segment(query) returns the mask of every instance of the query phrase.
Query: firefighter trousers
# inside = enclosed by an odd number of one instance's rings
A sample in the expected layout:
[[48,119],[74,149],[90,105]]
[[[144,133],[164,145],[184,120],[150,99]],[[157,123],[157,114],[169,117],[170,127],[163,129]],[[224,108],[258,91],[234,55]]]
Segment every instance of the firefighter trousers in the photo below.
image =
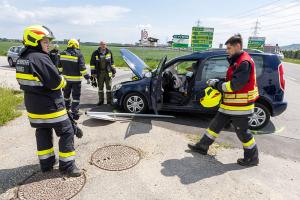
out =
[[254,138],[252,134],[248,129],[248,117],[250,116],[246,115],[240,116],[228,115],[218,112],[214,118],[211,122],[208,129],[206,130],[205,134],[201,139],[199,143],[199,145],[208,149],[210,145],[214,142],[216,138],[218,138],[220,132],[224,127],[226,125],[231,122],[233,125],[236,133],[239,139],[242,143],[244,151],[244,158],[257,158],[258,156],[258,151],[256,143]]
[[[64,95],[65,103],[67,110],[71,109],[73,117],[80,117],[78,116],[79,110],[80,99],[81,93],[81,82],[75,82],[67,81],[67,84],[65,88],[64,89]],[[72,94],[72,98],[71,100],[71,96]]]
[[75,159],[74,136],[74,130],[70,120],[69,119],[62,122],[62,127],[46,128],[37,128],[36,131],[37,153],[40,163],[42,171],[43,170],[51,169],[55,163],[56,160],[53,145],[53,128],[56,134],[59,138],[59,168],[61,171],[70,170],[74,167],[75,163]]
[[112,98],[111,94],[112,80],[109,76],[108,72],[101,72],[98,76],[97,78],[98,86],[99,102],[103,103],[104,101],[104,83],[106,87],[106,92],[107,104],[111,104],[111,98]]

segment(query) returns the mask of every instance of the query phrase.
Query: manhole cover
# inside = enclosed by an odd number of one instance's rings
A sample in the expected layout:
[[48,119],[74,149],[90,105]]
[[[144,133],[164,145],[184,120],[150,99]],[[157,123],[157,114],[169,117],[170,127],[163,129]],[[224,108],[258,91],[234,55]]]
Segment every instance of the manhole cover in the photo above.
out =
[[93,164],[102,169],[112,171],[119,171],[131,168],[137,164],[141,158],[140,153],[139,151],[131,147],[120,145],[111,145],[100,148],[95,152],[94,152],[91,159]]
[[79,177],[68,177],[62,176],[58,170],[53,170],[53,172],[45,173],[39,172],[35,174],[30,177],[19,187],[18,192],[18,198],[21,200],[66,200],[70,199],[80,192],[83,187],[85,183],[86,178],[84,174]]

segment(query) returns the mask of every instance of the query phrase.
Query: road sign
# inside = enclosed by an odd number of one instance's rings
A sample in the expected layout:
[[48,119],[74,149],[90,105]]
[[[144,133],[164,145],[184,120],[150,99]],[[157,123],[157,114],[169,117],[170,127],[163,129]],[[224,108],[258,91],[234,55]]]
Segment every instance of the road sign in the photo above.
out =
[[255,49],[263,51],[265,43],[266,38],[264,37],[249,37],[248,42],[248,49]]
[[175,48],[188,48],[189,42],[189,35],[173,35],[173,42],[172,47]]
[[192,27],[192,31],[191,44],[193,51],[201,51],[206,50],[210,48],[212,48],[213,36],[214,32],[214,28],[204,27]]

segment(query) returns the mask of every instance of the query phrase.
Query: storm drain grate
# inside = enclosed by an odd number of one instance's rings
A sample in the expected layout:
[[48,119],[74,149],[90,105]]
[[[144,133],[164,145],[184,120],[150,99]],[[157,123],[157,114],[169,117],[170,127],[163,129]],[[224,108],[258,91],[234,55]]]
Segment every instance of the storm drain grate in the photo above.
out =
[[98,149],[97,151],[93,153],[91,160],[94,165],[102,169],[112,171],[120,171],[128,169],[134,167],[140,161],[141,157],[140,152],[137,150],[131,147],[122,145],[110,145]]
[[60,174],[59,170],[54,170],[51,172],[45,173],[39,172],[31,176],[26,180],[24,182],[18,189],[18,198],[21,200],[68,200],[75,196],[75,195],[79,193],[85,184],[86,178],[84,174],[79,177],[65,177]]

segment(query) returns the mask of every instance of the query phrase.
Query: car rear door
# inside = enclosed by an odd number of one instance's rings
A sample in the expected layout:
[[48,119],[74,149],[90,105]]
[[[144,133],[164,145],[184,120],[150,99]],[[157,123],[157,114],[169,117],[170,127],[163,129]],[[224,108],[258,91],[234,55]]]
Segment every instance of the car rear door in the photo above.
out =
[[208,109],[209,108],[204,108],[200,103],[200,99],[204,97],[205,93],[204,92],[205,88],[208,87],[206,83],[208,79],[219,78],[225,78],[227,69],[229,65],[227,59],[227,55],[218,55],[220,56],[215,56],[207,58],[202,61],[197,73],[196,77],[193,97],[194,101],[194,108],[196,108],[203,112],[208,112],[212,111],[212,112],[218,109],[217,107]]
[[156,115],[158,112],[161,108],[163,103],[163,96],[162,77],[162,73],[164,69],[166,61],[167,61],[167,57],[166,56],[162,58],[159,64],[157,69],[155,71],[151,81],[151,99],[152,107]]

